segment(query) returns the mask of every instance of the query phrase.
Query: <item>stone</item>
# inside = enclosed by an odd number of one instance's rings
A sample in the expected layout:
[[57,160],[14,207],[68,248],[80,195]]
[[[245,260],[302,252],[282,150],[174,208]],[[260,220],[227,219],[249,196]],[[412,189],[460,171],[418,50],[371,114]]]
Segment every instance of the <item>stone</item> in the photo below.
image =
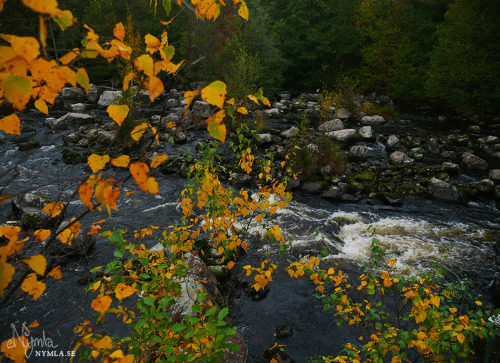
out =
[[400,151],[396,151],[390,154],[390,161],[395,164],[399,165],[403,165],[412,166],[415,164],[415,160],[409,157],[406,153]]
[[285,338],[293,336],[293,330],[289,324],[284,324],[277,327],[276,328],[276,332],[275,336],[278,338]]
[[459,194],[456,187],[442,180],[436,178],[432,178],[429,185],[429,192],[431,196],[438,199],[454,201],[459,199]]
[[174,108],[178,106],[178,101],[175,99],[167,99],[169,100],[165,101],[165,108],[168,109]]
[[375,136],[373,130],[371,126],[362,126],[358,131],[359,136],[363,139],[366,140],[370,140],[374,139]]
[[321,195],[322,198],[329,200],[339,200],[343,193],[344,193],[342,189],[336,186],[331,186],[328,191],[323,192]]
[[94,121],[94,117],[90,115],[81,113],[68,113],[49,124],[49,128],[63,130],[65,129],[74,128],[75,126],[88,125],[92,124]]
[[476,125],[472,125],[468,127],[468,130],[474,133],[479,133],[481,129],[480,130],[480,126]]
[[224,354],[224,358],[219,362],[224,363],[246,363],[248,358],[248,348],[246,343],[243,337],[239,333],[235,333],[227,339],[227,343],[231,343],[235,344],[240,348],[238,351],[234,351],[226,347]]
[[441,165],[441,169],[443,172],[450,173],[457,173],[461,170],[460,169],[459,165],[454,163],[448,162],[443,162]]
[[314,153],[320,152],[319,151],[319,150],[318,146],[312,143],[307,145],[306,144],[306,149]]
[[297,126],[292,126],[291,128],[287,130],[282,132],[281,135],[282,137],[287,138],[287,139],[292,137],[295,135],[300,132],[299,128],[295,127]]
[[112,142],[115,138],[118,132],[117,130],[108,131],[104,130],[100,130],[98,133],[98,139],[102,142]]
[[272,135],[269,133],[265,133],[263,134],[258,134],[257,140],[257,144],[260,145],[268,144],[272,142]]
[[305,191],[309,193],[315,194],[319,194],[320,193],[322,189],[322,185],[320,183],[314,182],[308,182],[310,183],[305,183],[301,186],[301,190]]
[[80,88],[70,87],[63,87],[61,91],[61,96],[64,98],[78,98],[83,97],[85,96],[85,92],[84,90]]
[[202,118],[206,118],[210,117],[211,113],[211,108],[209,104],[207,102],[203,101],[196,101],[193,106],[192,111],[193,118],[194,117]]
[[269,116],[279,116],[281,112],[280,109],[276,108],[271,108],[273,109],[265,110],[265,113]]
[[375,115],[371,116],[366,116],[362,117],[361,122],[362,125],[377,125],[385,123],[386,121],[382,116],[378,115]]
[[395,151],[400,149],[402,146],[402,145],[399,139],[396,135],[390,135],[387,140],[386,143],[387,150],[391,151]]
[[398,206],[398,207],[403,205],[403,199],[401,198],[397,198],[384,194],[383,196],[383,200],[384,204],[392,206]]
[[[231,182],[239,188],[245,188],[250,186],[251,184],[251,179],[250,175],[241,173],[234,173],[230,174]],[[293,180],[292,178],[289,183]]]
[[478,139],[479,142],[483,144],[495,144],[499,142],[499,138],[498,137],[489,135]]
[[489,179],[484,179],[480,181],[477,186],[479,191],[486,194],[493,192],[494,190],[495,185],[493,181]]
[[342,194],[340,198],[341,201],[347,203],[355,203],[359,201],[359,199],[352,195],[345,193],[347,194]]
[[219,281],[224,281],[230,275],[230,271],[228,267],[225,265],[215,265],[211,266],[208,266],[208,269],[213,276]]
[[368,153],[368,147],[363,145],[355,145],[350,148],[349,153],[352,157],[358,158],[362,158],[366,156]]
[[344,129],[344,123],[339,119],[334,119],[336,120],[331,120],[324,123],[319,126],[318,129],[321,132],[330,132]]
[[334,131],[326,133],[326,135],[332,138],[337,141],[341,142],[342,143],[348,143],[352,141],[356,138],[357,133],[356,130],[352,129],[344,129],[342,130]]
[[333,170],[332,169],[330,165],[326,165],[320,169],[320,174],[323,176],[327,176],[332,175]]
[[102,107],[107,107],[107,106],[116,104],[118,98],[122,97],[122,91],[104,91],[100,96],[99,98],[98,105]]
[[500,184],[500,169],[492,169],[491,171],[490,169],[489,178],[496,184]]
[[349,111],[345,109],[338,109],[335,114],[334,117],[339,119],[343,121],[347,120],[348,119],[352,116],[352,113]]
[[296,178],[298,179],[290,179],[287,184],[286,189],[288,191],[292,191],[296,190],[300,187],[301,183],[300,179]]
[[72,111],[77,112],[83,112],[85,110],[86,106],[85,104],[81,103],[75,103],[77,104],[73,104],[69,107],[71,107]]
[[280,99],[285,100],[290,100],[291,96],[290,92],[279,92],[278,95]]
[[88,93],[87,94],[87,100],[92,103],[97,103],[101,94],[100,93],[99,87],[93,84],[90,84]]
[[475,155],[470,152],[467,152],[462,155],[463,161],[463,162],[467,167],[470,170],[481,171],[485,171],[489,169],[489,166],[487,162],[479,157]]
[[168,128],[168,132],[173,136],[175,143],[179,144],[183,144],[187,142],[187,138],[184,132],[178,128],[177,127],[173,127],[169,129]]

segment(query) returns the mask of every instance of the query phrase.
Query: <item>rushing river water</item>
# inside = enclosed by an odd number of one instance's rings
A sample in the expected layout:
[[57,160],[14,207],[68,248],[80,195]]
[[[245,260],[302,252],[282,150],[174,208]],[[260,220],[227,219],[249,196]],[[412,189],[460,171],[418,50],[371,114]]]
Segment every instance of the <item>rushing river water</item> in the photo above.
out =
[[[281,226],[285,238],[293,246],[281,260],[273,247],[260,242],[249,247],[250,252],[239,260],[234,271],[248,263],[255,264],[267,255],[280,262],[268,295],[263,301],[253,301],[237,288],[231,306],[231,318],[248,343],[250,351],[249,363],[263,361],[262,352],[276,342],[286,345],[286,351],[299,363],[316,354],[326,355],[338,353],[344,343],[357,332],[346,329],[338,329],[331,321],[331,313],[322,311],[321,303],[315,299],[314,286],[307,280],[291,280],[281,268],[307,254],[318,254],[326,247],[330,259],[336,261],[341,269],[354,276],[360,272],[359,266],[369,258],[373,227],[376,235],[383,243],[397,247],[398,259],[409,263],[396,265],[403,274],[414,274],[429,267],[435,259],[445,258],[444,264],[450,272],[449,279],[469,278],[474,281],[476,293],[486,294],[489,282],[500,275],[500,213],[493,202],[480,202],[467,204],[438,202],[422,199],[406,199],[402,207],[331,203],[315,195],[295,193],[290,206],[276,214],[276,223]],[[72,200],[68,215],[75,215],[85,209],[82,203],[71,195],[89,170],[85,164],[67,165],[62,162],[63,134],[47,132],[40,116],[33,112],[23,118],[24,133],[19,138],[0,134],[0,185],[7,185],[2,194],[30,191],[57,200]],[[47,282],[47,292],[35,302],[29,300],[20,312],[15,303],[2,311],[0,317],[15,316],[14,325],[19,331],[23,322],[30,323],[36,318],[47,335],[65,350],[71,346],[73,337],[72,328],[79,322],[91,315],[90,302],[93,298],[83,291],[84,284],[91,268],[112,260],[113,250],[105,240],[98,240],[96,246],[84,257],[66,260],[63,269],[64,280]],[[113,212],[103,228],[120,228],[130,230],[150,225],[165,227],[174,223],[180,216],[177,198],[186,180],[176,176],[168,176],[152,171],[160,186],[159,195],[147,197],[141,193],[136,193],[129,198],[119,199],[119,212]],[[163,151],[169,154],[180,154],[188,149],[195,150],[196,143],[208,135],[203,132],[188,135],[189,143],[183,147],[167,145]],[[13,142],[21,138],[36,139],[41,144],[39,149],[21,152]],[[294,331],[293,337],[278,340],[274,337],[275,327],[288,323]],[[0,207],[0,219],[7,222],[11,213],[10,204],[4,202]],[[85,225],[100,218],[94,215],[87,215],[81,223]],[[110,325],[107,332],[123,334],[119,327]],[[131,191],[134,185],[130,182],[123,187],[123,192]],[[145,239],[145,243],[150,247],[155,243],[154,239]],[[11,332],[9,328],[1,333],[2,337],[10,336]],[[32,361],[46,361],[32,357]],[[258,234],[258,225],[253,231]]]

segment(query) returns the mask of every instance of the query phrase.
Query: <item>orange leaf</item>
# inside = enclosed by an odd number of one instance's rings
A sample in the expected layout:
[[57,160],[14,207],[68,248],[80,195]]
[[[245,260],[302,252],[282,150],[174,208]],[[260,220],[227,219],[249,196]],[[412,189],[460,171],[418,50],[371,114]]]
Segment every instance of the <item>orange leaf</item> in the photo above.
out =
[[187,91],[184,93],[184,97],[187,103],[185,110],[185,115],[187,114],[189,107],[192,102],[197,95],[200,94],[200,89],[198,89],[191,91]]
[[116,24],[113,30],[113,35],[122,42],[124,39],[125,33],[125,29],[122,23],[121,22],[117,24]]
[[1,130],[8,134],[13,134],[20,135],[20,121],[19,117],[15,114],[13,114],[0,119],[0,130]]
[[104,168],[105,165],[109,162],[110,158],[108,155],[101,156],[96,154],[93,154],[88,157],[88,164],[94,173]]
[[38,321],[36,320],[35,320],[27,327],[32,328],[34,328],[39,326],[40,325]]
[[139,188],[148,194],[153,194],[157,195],[159,191],[158,183],[156,182],[155,178],[151,177],[149,177],[145,182],[138,184]]
[[128,90],[130,81],[135,77],[136,73],[132,72],[131,72],[124,78],[123,83],[123,89],[124,91]]
[[111,207],[116,210],[117,210],[116,202],[120,192],[120,188],[113,189],[114,181],[113,179],[109,179],[105,181],[99,181],[95,191],[95,196],[98,201],[104,206],[106,206],[109,215],[111,215]]
[[11,264],[7,263],[2,263],[0,260],[0,296],[4,297],[3,296],[3,293],[5,289],[9,284],[10,283],[15,272],[14,268]]
[[79,56],[79,50],[78,48],[74,48],[73,51],[70,52],[59,58],[59,62],[62,64],[66,65],[73,61],[73,60]]
[[239,10],[238,8],[238,14],[244,19],[248,21],[249,17],[249,12],[246,4],[245,1],[242,1],[242,5],[241,3]]
[[32,75],[33,80],[38,81],[36,82],[41,82],[48,73],[50,73],[51,66],[49,62],[42,58],[38,58],[31,62],[29,66],[30,66],[30,71]]
[[142,183],[146,182],[146,181],[148,177],[147,175],[149,171],[149,167],[145,163],[141,162],[137,162],[130,165],[130,171],[136,182],[139,186]]
[[146,49],[147,52],[151,54],[155,53],[159,48],[161,44],[160,40],[156,37],[150,34],[147,34],[145,37]]
[[28,63],[36,59],[40,54],[40,45],[38,41],[33,37],[18,37],[12,35],[9,40],[14,51],[16,53],[27,61]]
[[238,107],[237,112],[238,112],[242,114],[246,114],[244,115],[248,114],[248,110],[244,107]]
[[74,234],[68,227],[61,232],[59,233],[58,238],[62,243],[71,246],[73,238],[74,238]]
[[104,313],[108,310],[110,306],[112,301],[111,297],[107,296],[103,296],[97,298],[92,301],[91,306],[94,310],[102,314]]
[[23,335],[19,337],[13,337],[5,341],[3,341],[0,347],[0,351],[9,359],[10,359],[16,363],[26,362],[25,356],[29,349],[30,345],[27,338]]
[[124,298],[126,298],[138,291],[130,286],[120,283],[116,286],[115,291],[115,293],[116,297],[120,300]]
[[150,77],[148,82],[145,83],[147,90],[148,88],[149,95],[151,102],[155,102],[153,101],[159,96],[160,96],[164,89],[164,87],[163,82],[158,78],[154,76]]
[[37,241],[42,242],[46,240],[51,234],[51,230],[47,229],[39,229],[34,232],[35,237]]
[[25,6],[29,7],[30,8],[34,11],[40,13],[53,15],[60,11],[58,8],[58,4],[56,0],[22,0]]
[[4,7],[4,5],[7,0],[0,0],[0,11],[2,11]]
[[76,88],[77,86],[77,76],[75,72],[68,67],[66,66],[62,66],[58,68],[59,71],[64,73],[65,75],[66,82],[71,84],[72,86]]
[[103,338],[96,342],[91,345],[96,349],[101,350],[99,349],[109,350],[113,349],[113,344],[112,339],[108,336],[104,336]]
[[60,266],[58,266],[51,271],[50,271],[48,275],[57,280],[61,279],[62,278],[62,274]]
[[128,167],[128,166],[130,162],[130,157],[127,155],[123,155],[119,157],[111,160],[111,164],[117,167]]
[[146,54],[144,54],[136,59],[134,63],[136,67],[137,70],[142,71],[147,75],[149,76],[153,76],[155,75],[154,70],[154,62],[150,55]]
[[71,222],[72,224],[67,228],[70,230],[75,234],[78,235],[81,228],[81,223],[77,221],[73,222],[75,219],[76,218],[72,218]]
[[49,203],[41,210],[51,215],[50,219],[60,214],[61,213],[64,206],[61,202],[57,202],[53,203]]
[[160,155],[159,155],[154,158],[151,163],[151,168],[156,168],[160,165],[165,161],[168,159],[168,155],[164,154]]
[[143,123],[137,126],[132,130],[130,134],[133,140],[134,139],[135,141],[139,141],[142,136],[149,126],[146,122]]
[[90,185],[86,183],[84,183],[79,186],[79,190],[78,190],[81,201],[93,212],[94,210],[91,201],[93,194],[93,186]]
[[75,18],[74,20],[72,13],[68,10],[63,10],[65,11],[60,11],[55,14],[53,18],[54,20],[59,26],[63,31],[68,27],[72,26],[74,23]]
[[233,261],[229,261],[227,265],[228,268],[231,269],[235,266],[235,263]]
[[121,127],[122,123],[126,118],[129,112],[129,107],[126,105],[109,105],[107,109],[107,112],[112,119]]
[[226,86],[223,82],[219,81],[215,81],[206,87],[201,90],[201,95],[204,100],[210,104],[214,105],[222,109],[224,104],[226,93],[227,93]]
[[30,273],[23,282],[21,286],[21,289],[26,292],[33,297],[34,300],[38,299],[43,293],[45,291],[46,287],[45,283],[38,281],[37,281],[35,273]]
[[41,99],[37,99],[34,104],[37,109],[41,112],[47,115],[48,115],[48,109],[47,105],[45,101]]
[[4,91],[4,96],[18,111],[22,111],[31,98],[32,87],[33,85],[31,80],[29,77],[21,76],[11,74],[5,78],[1,80],[0,87]]
[[47,263],[46,259],[43,255],[39,254],[40,255],[36,255],[32,256],[28,259],[24,259],[23,262],[24,262],[35,272],[41,276],[45,275],[45,271]]

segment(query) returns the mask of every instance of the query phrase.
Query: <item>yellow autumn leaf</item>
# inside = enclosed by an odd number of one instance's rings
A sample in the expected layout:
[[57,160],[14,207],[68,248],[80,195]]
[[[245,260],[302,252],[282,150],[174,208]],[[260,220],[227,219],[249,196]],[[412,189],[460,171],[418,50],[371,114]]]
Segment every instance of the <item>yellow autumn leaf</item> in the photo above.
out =
[[155,99],[161,95],[164,89],[164,87],[163,83],[159,78],[152,76],[151,76],[147,82],[145,84],[146,88],[148,89],[149,95],[151,102],[154,102]]
[[33,84],[30,77],[14,75],[15,74],[10,74],[10,75],[2,79],[0,83],[0,89],[2,89],[4,93],[4,97],[19,111],[22,111],[31,98],[31,95]]
[[122,23],[121,22],[117,24],[116,24],[113,30],[113,35],[118,39],[121,41],[123,41],[125,36],[125,29]]
[[23,58],[29,63],[36,59],[40,54],[40,45],[36,38],[32,37],[20,37],[11,35],[9,41],[11,45],[14,52]]
[[227,91],[226,86],[223,82],[219,81],[215,81],[201,90],[201,95],[204,100],[210,104],[214,105],[220,108],[223,108]]
[[87,163],[90,167],[91,168],[93,173],[94,173],[104,168],[105,165],[109,162],[110,158],[108,155],[101,156],[96,154],[93,154],[88,157],[88,161]]
[[90,211],[94,211],[91,201],[93,194],[93,186],[87,183],[83,183],[79,186],[78,193],[79,191],[79,196],[82,202],[88,207]]
[[45,256],[44,256],[40,254],[32,256],[28,259],[24,259],[23,262],[24,262],[35,272],[42,277],[45,273],[45,271],[47,263]]
[[190,105],[197,95],[200,94],[200,89],[198,89],[191,91],[187,91],[184,93],[184,97],[187,103],[186,106],[185,111],[185,115],[187,114]]
[[87,95],[90,87],[90,83],[88,75],[85,69],[83,68],[79,68],[76,73],[77,81],[81,86],[81,87],[85,89]]
[[113,344],[112,339],[108,336],[104,336],[104,337],[97,341],[92,344],[93,348],[98,349],[110,350],[113,349]]
[[56,0],[22,0],[25,6],[29,7],[31,9],[36,12],[40,13],[53,15],[59,12],[60,11],[58,8],[58,4]]
[[126,298],[132,295],[138,291],[132,287],[122,283],[120,283],[116,286],[115,291],[115,293],[116,297],[120,300],[124,298]]
[[62,274],[60,266],[58,266],[53,269],[53,270],[48,273],[48,275],[57,280],[62,279]]
[[148,177],[146,181],[142,183],[138,184],[139,188],[145,192],[147,194],[153,194],[157,195],[159,191],[159,187],[154,177]]
[[102,314],[104,313],[108,310],[110,306],[112,301],[111,297],[107,296],[103,296],[97,298],[92,301],[91,306],[94,310]]
[[37,109],[41,112],[47,115],[48,115],[48,109],[47,105],[45,101],[41,99],[37,99],[34,104]]
[[1,119],[0,120],[0,130],[4,131],[5,133],[10,134],[20,135],[20,121],[19,117],[15,114],[11,114],[11,115],[5,117]]
[[244,19],[248,21],[249,17],[249,13],[248,8],[245,2],[245,1],[242,0],[242,2],[238,10],[238,14]]
[[51,215],[50,219],[60,214],[62,211],[64,207],[64,205],[60,202],[56,202],[54,203],[50,203],[45,206],[42,210],[42,211]]
[[14,267],[11,264],[7,263],[2,263],[0,260],[0,296],[2,296],[3,298],[5,288],[8,286],[12,279],[13,274],[14,276],[15,271]]
[[148,124],[144,122],[137,126],[132,130],[130,134],[131,138],[135,140],[135,141],[139,141],[142,136],[149,126]]
[[146,182],[147,178],[148,178],[149,168],[145,163],[141,162],[137,162],[130,165],[129,169],[134,179],[138,185],[142,183]]
[[126,105],[109,105],[107,109],[107,112],[110,117],[120,126],[121,126],[123,121],[125,120],[128,115],[129,111],[129,107]]
[[26,292],[33,297],[34,300],[38,299],[43,293],[45,291],[46,287],[45,283],[38,281],[37,281],[35,273],[30,273],[23,282],[21,286],[21,289]]
[[131,80],[135,77],[136,73],[132,72],[131,72],[124,78],[123,83],[123,90],[126,91],[128,90]]
[[32,328],[34,328],[39,326],[40,325],[38,321],[36,320],[35,320],[27,327]]
[[120,167],[128,167],[130,162],[130,157],[127,155],[122,155],[119,157],[111,159],[111,163],[113,166]]
[[228,269],[232,269],[235,265],[236,264],[232,261],[229,261],[227,265]]
[[150,34],[147,34],[145,37],[146,49],[147,52],[151,54],[155,53],[159,48],[161,44],[161,41],[156,37]]
[[63,244],[66,244],[70,246],[72,245],[72,241],[74,237],[74,234],[69,228],[65,229],[61,232],[59,233],[58,238]]
[[248,114],[248,110],[244,107],[238,107],[237,109],[237,113],[238,112],[242,114],[246,114],[244,115]]
[[7,0],[0,0],[0,11],[2,11],[4,7],[4,5]]
[[168,159],[168,155],[164,154],[163,154],[155,157],[151,162],[150,167],[152,168],[156,168],[160,165],[165,161]]
[[29,67],[32,77],[33,81],[39,82],[43,81],[47,74],[50,72],[51,66],[50,62],[42,58],[38,58],[31,62],[30,61]]
[[7,340],[3,341],[0,347],[0,352],[4,354],[6,358],[10,359],[16,363],[26,362],[25,356],[27,351],[29,351],[30,344],[27,338],[23,335],[16,337],[18,338],[13,337]]
[[226,126],[222,122],[226,114],[224,109],[222,109],[206,120],[207,125],[207,129],[210,135],[223,143],[225,142],[226,132]]
[[154,62],[150,55],[146,54],[143,54],[143,55],[137,58],[134,63],[137,70],[142,71],[147,75],[150,76],[154,76]]
[[59,62],[62,64],[66,65],[70,63],[79,56],[79,50],[78,48],[74,48],[74,49],[63,56],[59,58]]

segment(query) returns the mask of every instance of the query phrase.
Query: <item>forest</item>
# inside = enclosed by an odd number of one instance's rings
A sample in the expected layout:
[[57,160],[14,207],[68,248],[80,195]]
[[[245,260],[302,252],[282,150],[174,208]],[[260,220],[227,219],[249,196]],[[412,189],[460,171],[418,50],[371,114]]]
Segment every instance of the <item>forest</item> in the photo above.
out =
[[0,0],[0,359],[11,362],[327,362],[493,362],[499,358],[500,268],[500,5],[494,0]]

